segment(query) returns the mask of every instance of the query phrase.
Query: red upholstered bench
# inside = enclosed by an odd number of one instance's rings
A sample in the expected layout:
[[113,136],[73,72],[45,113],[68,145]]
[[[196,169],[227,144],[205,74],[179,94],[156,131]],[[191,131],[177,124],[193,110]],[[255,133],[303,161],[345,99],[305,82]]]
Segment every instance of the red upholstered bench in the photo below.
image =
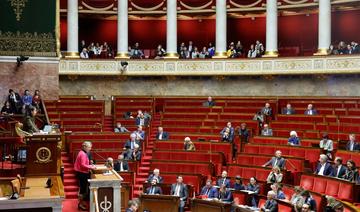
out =
[[352,159],[359,168],[360,166],[360,156],[359,152],[354,152],[342,150],[338,150],[335,155],[342,158],[344,163],[345,162],[348,161],[346,160]]
[[204,162],[211,162],[215,165],[216,175],[217,175],[221,174],[222,168],[226,163],[225,157],[223,153],[219,152],[215,153],[193,152],[183,151],[181,150],[177,151],[157,150],[153,152],[153,156],[152,159],[174,161],[174,162],[179,161],[183,161]]
[[[200,174],[188,174],[182,173],[181,175],[183,178],[185,184],[191,185],[193,186],[196,193],[200,193],[201,186],[204,184],[205,178]],[[176,181],[176,179],[179,174],[171,173],[167,172],[163,172],[163,171],[160,166],[160,174],[163,179],[163,182],[168,184],[175,183]]]
[[[221,152],[225,155],[227,163],[232,161],[232,147],[230,143],[218,142],[196,142],[195,140],[194,144],[196,148],[196,151],[217,152]],[[184,149],[184,145],[183,141],[156,141],[154,145],[154,148],[160,150],[182,150]]]
[[[290,203],[279,200],[277,200],[278,206],[278,211],[281,212],[289,212],[293,211],[293,207]],[[258,206],[260,208],[264,207],[266,201],[265,197],[261,197],[259,201]]]
[[332,197],[338,198],[342,200],[354,202],[359,200],[359,191],[358,187],[360,187],[354,183],[353,183],[343,180],[335,178],[321,176],[315,175],[303,174],[301,177],[300,186],[304,188],[305,189],[324,194],[334,196]]
[[157,168],[161,169],[162,172],[170,172],[182,174],[182,173],[193,174],[201,174],[205,176],[211,176],[213,175],[215,171],[214,166],[212,163],[208,162],[190,162],[186,161],[180,162],[176,162],[165,160],[151,160],[150,170]]

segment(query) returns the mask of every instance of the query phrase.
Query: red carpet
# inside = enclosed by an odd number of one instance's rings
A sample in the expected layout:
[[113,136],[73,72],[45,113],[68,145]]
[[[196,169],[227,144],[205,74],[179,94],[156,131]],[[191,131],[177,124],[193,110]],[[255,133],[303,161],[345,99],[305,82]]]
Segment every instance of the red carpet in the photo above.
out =
[[81,210],[78,210],[78,200],[76,199],[65,199],[63,202],[63,207],[62,211],[67,212],[78,212]]

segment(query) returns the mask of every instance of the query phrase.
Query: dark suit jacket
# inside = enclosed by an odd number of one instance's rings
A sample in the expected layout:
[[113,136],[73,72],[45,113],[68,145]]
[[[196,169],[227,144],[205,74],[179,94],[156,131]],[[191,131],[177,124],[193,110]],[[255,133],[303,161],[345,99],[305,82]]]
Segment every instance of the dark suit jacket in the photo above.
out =
[[[325,167],[323,173],[324,176],[333,176],[333,170],[334,172],[333,168],[330,163],[327,162],[325,165]],[[322,164],[318,163],[315,173],[316,174],[318,174],[320,170],[321,166],[321,165]]]
[[204,103],[203,101],[203,106],[208,107],[212,107],[216,105],[215,101],[212,101],[208,102],[210,101],[205,101]]
[[343,165],[341,165],[340,169],[339,174],[337,174],[338,172],[338,168],[334,166],[333,169],[333,176],[337,178],[344,178],[345,173],[347,168]]
[[[156,175],[152,174],[148,176],[150,177],[147,178],[147,182],[151,183],[153,179],[155,176]],[[158,178],[157,182],[158,181],[157,183],[163,183],[163,178],[160,176],[156,177]]]
[[275,163],[276,160],[278,160],[276,164],[277,167],[278,165],[280,169],[284,169],[285,165],[285,161],[286,162],[284,158],[280,157],[282,158],[277,159],[276,157],[272,157],[271,160],[270,160],[264,164],[266,166],[271,165],[273,167]]
[[228,190],[227,190],[223,193],[219,192],[218,199],[220,199],[222,201],[227,202],[231,202],[232,200],[232,193]]
[[[234,139],[235,133],[235,132],[233,127],[231,127],[230,130],[229,134],[229,138],[228,138],[231,143]],[[228,127],[224,127],[222,131],[221,130],[220,134],[223,135]]]
[[[169,134],[168,133],[163,131],[162,135],[162,139],[161,140],[168,140],[169,138]],[[160,134],[161,133],[157,132],[156,137],[157,140],[160,140],[159,138]]]
[[270,212],[278,212],[278,205],[277,201],[273,199],[274,200],[267,200],[264,205],[264,208],[270,210]]
[[[124,148],[129,149],[131,149],[131,141],[129,140],[127,141],[126,142],[124,146]],[[139,142],[135,141],[135,144],[138,144],[140,146]],[[134,145],[133,146],[134,148]]]
[[127,208],[125,212],[134,212],[131,208]]
[[285,107],[285,108],[282,109],[282,114],[287,115],[287,114],[290,115],[295,114],[295,110],[291,108],[292,109],[289,109]]
[[202,189],[200,194],[203,195],[207,195],[209,199],[210,198],[217,198],[218,196],[218,192],[217,188],[211,186],[210,188],[206,186],[205,185]]
[[[318,115],[318,113],[316,109],[312,109],[312,115]],[[310,115],[309,112],[310,114],[310,110],[305,110],[304,115]]]
[[351,151],[355,151],[360,150],[360,144],[355,141],[354,145],[353,146],[353,150],[350,150],[350,141],[348,141],[348,143],[346,145],[346,150]]
[[[148,126],[149,120],[150,119],[144,118],[144,125],[142,126]],[[140,117],[137,117],[135,121],[135,125],[140,125]]]
[[230,188],[230,180],[229,179],[225,179],[225,180],[224,182],[224,178],[220,178],[219,180],[218,178],[217,185],[220,186],[223,184],[227,185],[226,186],[226,188]]
[[[162,190],[159,186],[155,186],[154,191],[152,194],[160,194],[161,195],[162,194]],[[146,189],[146,194],[150,194],[150,192],[153,187],[154,186],[151,186]]]
[[[265,108],[265,107],[261,109],[261,113],[267,116],[272,116],[273,112],[272,114],[272,108]],[[267,109],[267,113],[266,111]]]
[[359,177],[359,173],[358,169],[352,170],[346,169],[346,172],[344,176],[344,179],[350,181],[350,182],[354,182],[357,183]]
[[130,154],[131,160],[138,161],[142,160],[141,159],[141,151],[139,150],[135,153],[134,154],[134,150],[130,150]]
[[[188,197],[188,190],[186,184],[181,183],[183,184],[179,185],[181,186],[180,189],[180,197],[182,201],[186,201],[186,200]],[[175,191],[177,184],[177,183],[173,184],[172,183],[170,195],[175,195]]]
[[[120,161],[116,161],[114,165],[114,170],[116,171],[120,171],[121,169],[120,165]],[[129,169],[128,162],[125,160],[121,161],[123,162],[123,170],[125,171],[129,171]]]

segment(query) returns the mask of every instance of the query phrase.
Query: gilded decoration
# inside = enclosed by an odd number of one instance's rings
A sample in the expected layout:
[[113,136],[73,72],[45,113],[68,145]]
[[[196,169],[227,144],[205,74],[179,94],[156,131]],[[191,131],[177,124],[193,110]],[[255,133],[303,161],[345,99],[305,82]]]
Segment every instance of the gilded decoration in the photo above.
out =
[[188,61],[180,60],[128,60],[128,66],[126,71],[121,72],[121,63],[117,60],[85,60],[81,59],[75,60],[62,59],[60,63],[59,75],[111,75],[138,76],[211,76],[219,75],[221,76],[234,75],[284,75],[301,74],[305,75],[322,74],[360,73],[360,56],[324,56],[321,57],[278,58],[236,59],[186,60]]
[[18,31],[16,33],[10,32],[4,32],[0,31],[0,55],[16,56],[20,55],[35,56],[56,56],[56,45],[53,45],[56,43],[56,39],[52,33],[42,33],[38,34],[37,32],[31,33],[28,32],[22,33]]
[[21,16],[23,12],[23,9],[26,5],[27,0],[7,0],[11,3],[10,4],[13,9],[16,16],[16,20],[19,21],[21,20]]

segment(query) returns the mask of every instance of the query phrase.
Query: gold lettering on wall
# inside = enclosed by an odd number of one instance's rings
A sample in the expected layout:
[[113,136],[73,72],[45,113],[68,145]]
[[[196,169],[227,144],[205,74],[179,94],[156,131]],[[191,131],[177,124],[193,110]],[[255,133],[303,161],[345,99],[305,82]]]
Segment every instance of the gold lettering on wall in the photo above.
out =
[[11,3],[10,4],[13,9],[16,16],[16,20],[19,21],[20,21],[22,13],[23,13],[23,9],[26,5],[26,2],[29,0],[7,0]]

